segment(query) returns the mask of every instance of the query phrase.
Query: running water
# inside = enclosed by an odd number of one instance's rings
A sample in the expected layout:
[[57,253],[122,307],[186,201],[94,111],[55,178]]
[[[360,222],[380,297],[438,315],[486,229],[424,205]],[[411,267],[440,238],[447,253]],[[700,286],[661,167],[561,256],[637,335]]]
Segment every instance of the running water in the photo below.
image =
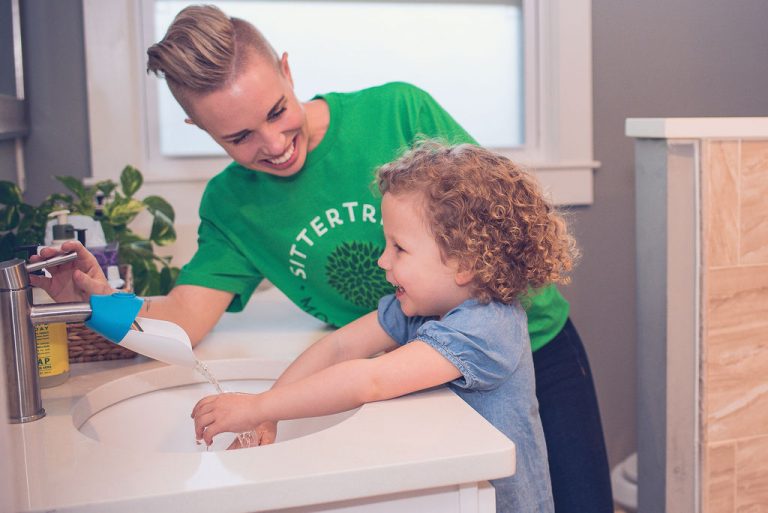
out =
[[[222,395],[225,391],[215,376],[211,373],[206,364],[199,360],[196,360],[195,370],[208,380],[215,388],[218,393]],[[253,442],[254,431],[250,431],[248,432],[240,433],[236,435],[238,441],[239,441],[241,448],[247,448],[252,446]],[[208,445],[205,449],[208,450]],[[198,443],[202,443],[199,440]]]

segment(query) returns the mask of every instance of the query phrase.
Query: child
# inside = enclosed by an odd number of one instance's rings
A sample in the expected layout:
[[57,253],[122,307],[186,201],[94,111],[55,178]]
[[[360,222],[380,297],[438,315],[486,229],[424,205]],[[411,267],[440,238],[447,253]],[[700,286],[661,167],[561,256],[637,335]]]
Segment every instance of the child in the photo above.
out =
[[196,435],[210,445],[214,436],[225,431],[256,431],[262,443],[272,443],[278,420],[325,415],[447,383],[450,388],[516,444],[517,469],[514,476],[492,481],[497,491],[497,512],[553,512],[546,449],[538,412],[526,316],[518,298],[529,289],[564,281],[575,257],[574,242],[561,218],[544,199],[534,179],[504,157],[472,145],[447,146],[426,140],[397,160],[378,169],[378,185],[382,195],[382,213],[386,247],[379,260],[396,292],[381,299],[377,310],[324,337],[301,354],[265,394],[227,394],[205,397],[193,408]]

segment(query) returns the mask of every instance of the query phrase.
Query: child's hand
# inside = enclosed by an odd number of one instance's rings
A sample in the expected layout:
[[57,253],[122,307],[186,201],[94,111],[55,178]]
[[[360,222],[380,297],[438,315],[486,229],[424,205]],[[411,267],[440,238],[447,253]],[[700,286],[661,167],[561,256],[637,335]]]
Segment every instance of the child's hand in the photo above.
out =
[[194,407],[191,415],[194,420],[196,439],[205,441],[206,445],[212,445],[213,437],[222,432],[246,432],[251,430],[263,420],[258,418],[257,408],[258,400],[258,395],[239,393],[227,393],[208,396],[200,400]]
[[277,423],[272,421],[265,421],[260,424],[253,430],[242,434],[243,436],[238,435],[226,450],[231,450],[258,446],[261,445],[266,445],[274,443],[276,436]]

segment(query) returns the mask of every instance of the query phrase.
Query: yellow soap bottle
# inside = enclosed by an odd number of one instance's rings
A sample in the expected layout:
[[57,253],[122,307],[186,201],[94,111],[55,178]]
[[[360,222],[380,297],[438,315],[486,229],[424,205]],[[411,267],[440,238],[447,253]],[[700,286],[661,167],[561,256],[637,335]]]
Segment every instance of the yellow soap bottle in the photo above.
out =
[[[70,375],[67,333],[66,323],[47,323],[35,325],[35,332],[37,347],[39,382],[42,388],[57,386],[65,382]],[[56,218],[56,223],[51,225],[52,237],[51,247],[58,247],[64,242],[71,240],[76,240],[74,227],[68,223],[69,210],[64,209],[49,213],[49,218]],[[54,302],[43,289],[33,288],[33,303],[38,304],[44,304]]]
[[[44,323],[35,325],[35,333],[37,348],[39,383],[42,388],[48,388],[62,384],[68,379],[70,372],[66,323]],[[51,298],[41,289],[33,288],[33,300],[35,304],[43,304],[52,302]]]

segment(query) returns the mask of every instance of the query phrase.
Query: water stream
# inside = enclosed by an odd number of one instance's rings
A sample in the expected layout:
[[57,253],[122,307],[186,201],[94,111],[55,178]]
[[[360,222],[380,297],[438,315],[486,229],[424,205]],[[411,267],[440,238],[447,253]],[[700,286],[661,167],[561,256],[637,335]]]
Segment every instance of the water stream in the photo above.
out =
[[[195,370],[208,380],[215,388],[218,393],[222,395],[225,391],[215,376],[211,373],[206,364],[199,360],[196,360]],[[253,446],[254,444],[256,432],[252,431],[237,433],[236,437],[242,448],[247,448]],[[209,450],[207,446],[205,450]]]

